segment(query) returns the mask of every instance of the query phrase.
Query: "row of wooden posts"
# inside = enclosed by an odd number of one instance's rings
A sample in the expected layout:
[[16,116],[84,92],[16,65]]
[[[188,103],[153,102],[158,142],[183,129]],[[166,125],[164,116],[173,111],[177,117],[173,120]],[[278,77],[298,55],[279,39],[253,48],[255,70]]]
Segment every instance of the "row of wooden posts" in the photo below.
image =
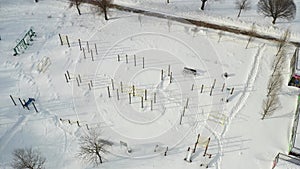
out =
[[[81,127],[80,123],[77,119],[77,121],[72,121],[69,119],[64,119],[60,118],[59,120],[62,122],[69,122],[67,123],[71,125],[75,123],[76,123],[78,127]],[[85,124],[85,125],[88,131],[90,129],[88,125],[89,124]]]
[[[191,147],[188,147],[187,151],[186,156],[184,159],[186,161],[191,163],[192,161],[192,156],[196,151],[198,144],[199,144],[200,134],[198,134],[197,139],[194,145],[194,147],[192,150]],[[208,154],[207,151],[208,151],[209,145],[211,138],[209,137],[207,141],[203,155],[203,157],[208,156],[210,159],[212,156],[212,154]],[[208,165],[206,164],[202,164],[204,163],[200,164],[200,166],[202,166],[206,165],[206,168],[208,168]]]
[[[25,103],[26,103],[25,99],[18,98],[18,99],[20,103],[25,110],[26,107],[29,111],[30,110],[28,104],[27,107]],[[13,96],[11,94],[10,97],[14,105],[17,106],[17,103],[15,101]],[[35,102],[31,102],[34,108],[34,110],[38,113],[39,112],[36,107],[34,103]]]

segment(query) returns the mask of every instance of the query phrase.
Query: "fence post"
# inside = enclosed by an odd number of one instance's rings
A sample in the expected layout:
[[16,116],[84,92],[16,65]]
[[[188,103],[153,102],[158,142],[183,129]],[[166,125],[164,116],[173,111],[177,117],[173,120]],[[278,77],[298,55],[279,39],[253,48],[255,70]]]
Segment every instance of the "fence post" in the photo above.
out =
[[81,41],[82,40],[78,39],[79,45],[80,50],[82,50]]
[[90,52],[88,40],[87,42],[87,52],[89,53]]
[[82,48],[84,56],[84,59],[86,59],[85,48]]
[[109,86],[107,86],[108,93],[109,99],[111,97],[110,92]]
[[33,101],[32,104],[36,112],[37,114],[38,112],[38,111]]
[[98,53],[96,43],[94,44],[95,48],[96,55],[98,55]]
[[117,100],[119,100],[119,93],[118,89],[116,89],[117,95]]
[[136,55],[134,55],[134,66],[136,66]]
[[17,105],[14,100],[12,96],[10,94],[10,97],[15,106],[17,106]]
[[63,40],[62,42],[61,34],[59,34],[59,37],[61,45],[63,45]]
[[66,34],[66,38],[67,42],[69,48],[70,46],[69,40],[67,35]]
[[94,61],[93,52],[94,51],[90,50],[91,54],[92,61]]
[[143,60],[142,65],[143,65],[142,68],[144,69],[145,68],[144,57],[142,58],[142,62]]

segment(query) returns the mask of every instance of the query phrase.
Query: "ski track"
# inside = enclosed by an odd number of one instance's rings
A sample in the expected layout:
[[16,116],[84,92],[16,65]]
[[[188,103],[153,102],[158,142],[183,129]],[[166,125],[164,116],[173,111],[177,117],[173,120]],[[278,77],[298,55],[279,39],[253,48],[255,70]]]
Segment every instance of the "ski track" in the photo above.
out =
[[215,137],[218,145],[219,147],[219,151],[218,149],[219,156],[218,161],[214,164],[216,164],[216,169],[221,169],[222,154],[223,150],[222,138],[224,137],[230,126],[231,122],[237,114],[245,105],[248,98],[250,94],[250,92],[248,92],[249,88],[252,89],[253,87],[249,86],[255,82],[258,72],[260,64],[261,54],[263,52],[265,45],[266,44],[261,44],[263,45],[260,45],[255,56],[254,55],[254,60],[252,64],[252,68],[249,73],[247,79],[246,84],[244,88],[243,92],[240,98],[234,107],[233,107],[231,112],[228,117],[227,122],[228,123],[225,123],[223,130],[221,133],[218,133],[212,128],[208,125],[206,127]]
[[238,101],[237,102],[235,106],[233,106],[232,110],[229,116],[223,132],[221,133],[221,137],[224,137],[230,126],[231,122],[233,119],[237,114],[245,105],[248,98],[251,93],[247,90],[251,90],[250,91],[253,89],[253,85],[256,79],[258,72],[260,64],[261,56],[262,58],[262,53],[265,48],[265,44],[262,44],[258,49],[253,62],[251,71],[249,72],[245,87],[244,88],[242,95]]
[[21,116],[15,124],[8,130],[7,131],[1,138],[0,141],[0,152],[4,151],[3,150],[7,145],[16,133],[25,125],[28,120],[29,117],[27,116]]

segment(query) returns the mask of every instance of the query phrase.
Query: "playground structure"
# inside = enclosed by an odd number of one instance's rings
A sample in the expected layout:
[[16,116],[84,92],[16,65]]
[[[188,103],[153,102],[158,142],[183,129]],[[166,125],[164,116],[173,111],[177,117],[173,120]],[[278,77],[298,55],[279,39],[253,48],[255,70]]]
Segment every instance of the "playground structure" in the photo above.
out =
[[17,44],[13,49],[14,53],[13,55],[15,56],[19,54],[23,51],[27,49],[30,44],[30,41],[33,41],[33,37],[37,36],[36,35],[36,33],[31,29],[33,28],[30,28],[21,39],[16,41],[17,43]]
[[[228,120],[228,116],[227,112],[207,112],[211,107],[207,109],[199,105],[199,100],[208,100],[202,104],[208,104],[212,102],[221,102],[220,107],[229,102],[234,93],[234,87],[226,85],[225,79],[223,76],[224,72],[220,72],[211,79],[209,83],[202,83],[196,78],[205,77],[206,75],[201,62],[194,60],[199,66],[197,69],[202,69],[200,74],[194,69],[188,68],[175,57],[163,52],[165,59],[161,60],[161,54],[154,51],[135,52],[135,49],[129,49],[135,45],[130,44],[125,40],[114,46],[106,53],[102,53],[101,45],[96,44],[92,45],[89,41],[78,39],[77,43],[67,40],[69,43],[60,43],[63,45],[73,44],[69,47],[78,47],[81,52],[80,58],[82,62],[77,67],[75,73],[68,70],[64,73],[65,82],[73,85],[74,97],[80,97],[83,91],[93,92],[95,96],[95,104],[101,117],[100,121],[109,121],[118,126],[109,129],[115,142],[120,142],[120,147],[126,147],[125,152],[122,149],[111,152],[117,156],[144,157],[155,156],[160,154],[166,156],[176,148],[177,143],[194,136],[189,132],[194,129],[195,125],[206,130],[204,122],[212,126],[217,130],[221,130],[226,124]],[[200,151],[204,153],[200,167],[207,168],[214,165],[211,161],[215,161],[219,156],[215,148],[210,152],[209,146],[211,141],[216,141],[214,136],[212,136],[210,131],[201,131],[196,143],[191,142],[190,150],[184,158],[187,162],[191,162],[196,158],[201,158],[196,155]],[[147,138],[147,144],[141,143],[136,144],[135,136]],[[177,139],[165,141],[174,132],[178,133]],[[166,123],[169,127],[165,129],[160,127],[159,123]],[[90,66],[91,73],[87,73],[85,67]],[[82,124],[79,120],[80,126],[91,126],[87,124]],[[76,111],[85,111],[82,108],[78,107]],[[195,118],[190,115],[195,113],[198,114]],[[103,113],[103,110],[111,112],[109,114]],[[93,62],[98,63],[97,67],[93,66]],[[60,40],[64,37],[60,35]],[[155,64],[160,60],[160,64]],[[185,71],[192,72],[186,74]],[[199,76],[189,76],[189,74],[194,75]],[[128,135],[124,138],[122,135]]]

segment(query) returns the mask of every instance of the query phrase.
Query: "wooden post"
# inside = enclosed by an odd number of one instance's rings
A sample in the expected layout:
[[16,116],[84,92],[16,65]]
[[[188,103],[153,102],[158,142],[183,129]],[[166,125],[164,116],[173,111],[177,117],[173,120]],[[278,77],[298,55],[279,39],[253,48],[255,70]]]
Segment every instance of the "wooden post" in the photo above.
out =
[[89,82],[88,84],[89,90],[91,90],[91,86]]
[[133,96],[135,96],[135,86],[133,84],[132,89]]
[[126,56],[126,65],[128,62],[128,55],[126,54],[125,58]]
[[182,116],[186,115],[185,114],[186,108],[184,105],[183,110]]
[[83,47],[82,50],[83,48],[84,59],[86,59],[85,49]]
[[91,79],[90,81],[91,87],[93,87],[93,83]]
[[151,106],[150,110],[152,111],[153,109],[153,100],[151,100],[150,105],[151,103],[150,107]]
[[108,97],[110,98],[111,97],[110,92],[109,86],[107,86],[108,92]]
[[26,102],[24,98],[23,100],[25,104],[24,103],[24,107],[25,107],[29,110],[30,110],[28,106],[29,105],[25,106]]
[[143,95],[141,98],[141,108],[144,108],[143,103]]
[[136,66],[136,55],[134,55],[134,66]]
[[210,92],[210,96],[212,96],[213,88],[213,87],[212,85]]
[[131,104],[131,93],[129,93],[129,104]]
[[163,80],[163,68],[161,71],[161,80]]
[[98,52],[97,47],[95,42],[94,47],[95,45],[95,52],[97,56],[98,54]]
[[67,84],[69,82],[66,74],[64,74],[66,79]]
[[80,83],[82,83],[81,77],[79,73],[78,75],[78,78]]
[[179,123],[181,126],[183,116],[181,113],[180,119],[180,123]]
[[38,111],[33,101],[32,104],[36,112],[37,114],[38,112]]
[[70,46],[69,40],[67,35],[66,34],[66,38],[67,42],[69,48]]
[[19,98],[18,98],[23,108],[25,108],[23,103],[21,99]]
[[86,124],[87,130],[89,130],[88,124]]
[[170,76],[170,65],[168,65],[168,76]]
[[197,139],[194,146],[193,153],[195,153],[199,140],[200,136],[200,134],[198,134]]
[[118,54],[117,57],[119,59],[117,59],[119,63],[120,59],[120,55]]
[[114,83],[113,79],[111,79],[111,83],[113,91],[115,88],[114,87]]
[[79,128],[80,126],[79,121],[77,121],[77,124]]
[[189,98],[187,98],[185,108],[187,109],[188,108]]
[[121,93],[123,93],[123,87],[122,80],[120,83]]
[[78,39],[79,45],[80,50],[82,50],[81,41],[82,40]]
[[203,91],[204,85],[201,85],[201,94]]
[[154,103],[156,103],[156,93],[154,93]]
[[145,89],[145,100],[147,100],[147,89]]
[[87,50],[88,54],[90,51],[89,44],[87,40]]
[[93,52],[94,51],[90,50],[91,54],[92,61],[94,61]]
[[116,89],[117,95],[117,100],[119,100],[119,93],[118,89]]
[[221,92],[223,92],[225,87],[225,83],[224,82],[221,90]]
[[216,80],[215,78],[212,86],[213,89],[215,86]]
[[15,106],[17,106],[17,105],[14,100],[12,96],[10,94],[10,97]]
[[193,92],[194,86],[194,84],[192,84],[191,92],[192,90]]
[[143,64],[142,68],[144,69],[145,68],[144,57],[142,59],[142,66]]
[[167,156],[168,148],[168,146],[167,146],[165,151],[164,156]]
[[234,91],[234,86],[231,90],[230,94],[232,95]]
[[71,80],[71,78],[68,70],[66,71],[67,73],[68,79]]
[[208,138],[208,141],[203,155],[204,157],[207,153],[207,150],[210,142],[210,138]]
[[190,149],[190,147],[188,147],[186,157],[185,156],[184,160],[191,163],[192,162],[191,157],[192,153]]
[[170,74],[170,85],[172,82],[172,71]]
[[76,80],[79,87],[80,85],[78,78],[76,76]]
[[59,34],[59,37],[61,45],[63,45],[63,40],[62,42],[61,34]]

